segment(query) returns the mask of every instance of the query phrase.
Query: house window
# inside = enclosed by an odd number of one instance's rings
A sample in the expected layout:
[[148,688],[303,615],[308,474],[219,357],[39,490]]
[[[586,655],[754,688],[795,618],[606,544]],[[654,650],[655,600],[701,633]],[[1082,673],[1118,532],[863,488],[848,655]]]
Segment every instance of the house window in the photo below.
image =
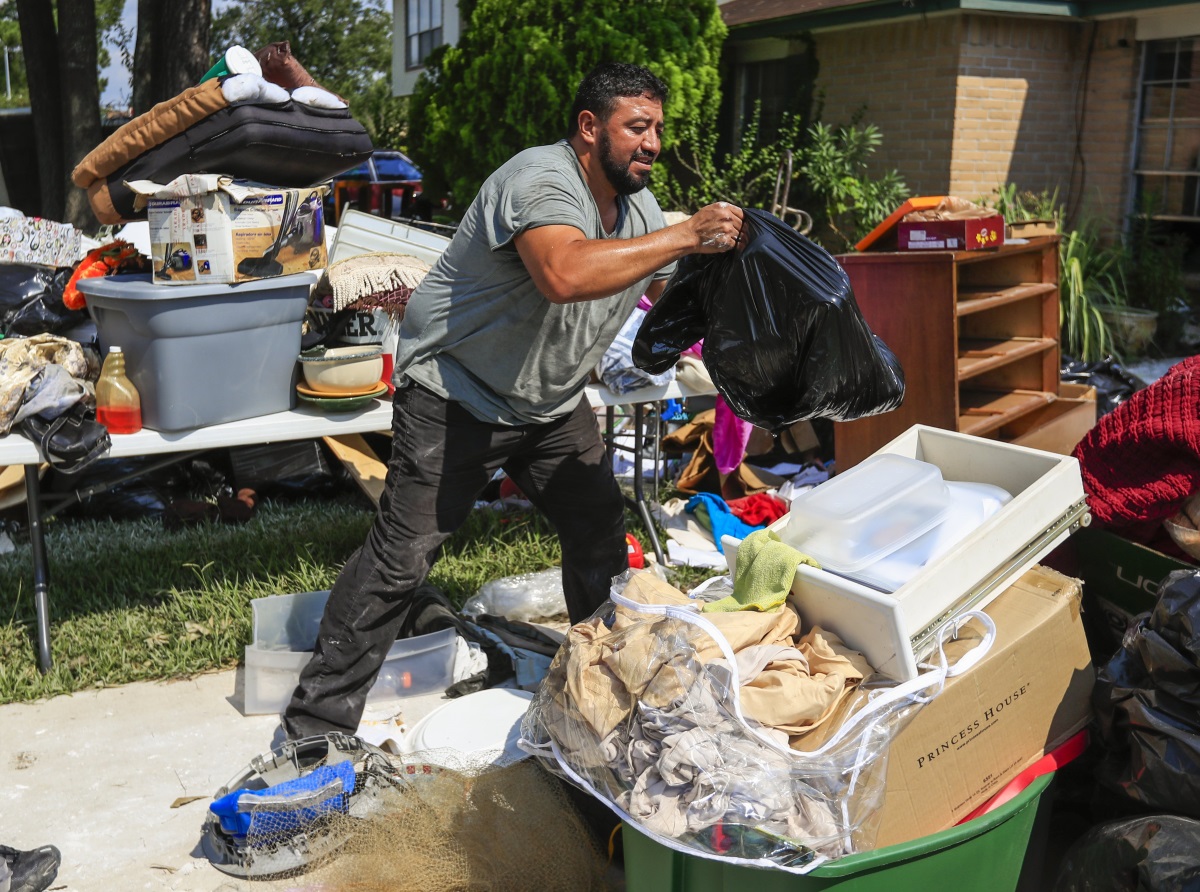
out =
[[1200,36],[1147,42],[1145,46],[1134,171],[1136,183],[1137,213],[1146,213],[1158,220],[1185,223],[1200,222]]
[[431,51],[443,43],[443,31],[442,0],[405,0],[407,15],[407,54],[406,65],[409,70],[421,67]]

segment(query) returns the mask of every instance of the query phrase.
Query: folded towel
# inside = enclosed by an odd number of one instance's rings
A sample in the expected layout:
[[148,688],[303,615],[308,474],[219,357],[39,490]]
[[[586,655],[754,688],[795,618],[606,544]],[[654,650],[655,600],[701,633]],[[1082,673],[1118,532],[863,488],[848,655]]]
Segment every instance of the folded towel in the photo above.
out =
[[[694,515],[711,531],[718,550],[723,553],[721,542],[722,536],[729,535],[736,539],[743,539],[760,527],[749,525],[734,515],[723,498],[712,493],[702,492],[691,497],[684,509]],[[703,508],[707,513],[707,524],[702,513],[697,510]]]
[[763,611],[773,610],[784,603],[790,591],[798,565],[803,564],[820,568],[817,562],[780,540],[778,534],[770,530],[758,530],[747,536],[738,546],[733,595],[705,604],[702,612],[729,612],[751,609]]

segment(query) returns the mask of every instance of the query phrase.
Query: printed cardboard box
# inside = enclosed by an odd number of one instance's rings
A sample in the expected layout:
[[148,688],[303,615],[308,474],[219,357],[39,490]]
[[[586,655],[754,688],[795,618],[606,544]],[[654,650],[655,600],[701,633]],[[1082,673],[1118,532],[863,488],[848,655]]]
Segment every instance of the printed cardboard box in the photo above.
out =
[[[997,625],[997,638],[985,660],[962,675],[949,680],[941,693],[922,709],[894,740],[889,753],[886,788],[876,843],[880,847],[915,839],[951,827],[987,800],[1024,769],[1088,725],[1094,674],[1080,613],[1081,590],[1079,581],[1037,564],[984,609]],[[951,658],[977,642],[980,630],[970,623],[946,649]]]
[[898,250],[937,250],[968,251],[1002,246],[1005,241],[1005,220],[999,215],[971,219],[907,222],[898,223]]
[[165,285],[234,283],[324,268],[328,264],[324,235],[323,206],[326,186],[297,189],[277,188],[210,175],[185,175],[164,186],[143,181],[129,184],[146,202],[152,250],[153,282]]

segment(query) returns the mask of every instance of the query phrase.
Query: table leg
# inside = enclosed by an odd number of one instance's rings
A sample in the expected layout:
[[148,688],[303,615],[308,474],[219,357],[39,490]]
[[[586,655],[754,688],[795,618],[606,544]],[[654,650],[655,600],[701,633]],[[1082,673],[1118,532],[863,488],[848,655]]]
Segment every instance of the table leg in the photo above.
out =
[[653,549],[660,566],[666,567],[666,561],[655,528],[652,517],[645,500],[642,462],[643,464],[644,432],[644,403],[637,403],[634,407],[635,416],[634,431],[634,492],[636,504],[645,526]]
[[37,463],[24,465],[27,509],[30,529],[31,550],[33,562],[35,607],[37,620],[39,670],[44,674],[52,667],[48,605],[49,570],[45,548],[41,506],[40,485]]

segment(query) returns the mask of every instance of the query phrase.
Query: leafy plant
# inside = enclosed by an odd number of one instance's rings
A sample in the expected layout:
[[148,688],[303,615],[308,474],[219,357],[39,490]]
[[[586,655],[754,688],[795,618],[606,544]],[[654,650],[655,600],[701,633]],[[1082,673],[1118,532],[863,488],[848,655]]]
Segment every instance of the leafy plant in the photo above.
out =
[[1118,306],[1125,303],[1126,291],[1123,270],[1125,254],[1120,245],[1105,245],[1102,241],[1097,223],[1086,222],[1063,236],[1060,242],[1060,286],[1059,319],[1061,345],[1066,352],[1087,362],[1100,360],[1114,352],[1115,348],[1110,330],[1100,310],[1101,306]]
[[1187,251],[1187,240],[1179,233],[1169,233],[1151,215],[1158,202],[1157,196],[1147,193],[1142,196],[1139,212],[1131,217],[1127,235],[1129,292],[1128,301],[1130,305],[1153,310],[1166,315],[1186,309],[1187,295],[1184,279],[1184,258]]
[[676,177],[662,189],[655,188],[655,193],[664,209],[690,212],[718,200],[726,200],[744,207],[765,207],[771,199],[780,165],[789,148],[800,143],[802,119],[797,115],[784,115],[777,140],[764,144],[761,139],[761,103],[755,102],[751,116],[744,125],[737,150],[718,159],[716,148],[718,133],[717,128],[702,126],[698,118],[682,121],[676,128],[679,142],[673,154],[676,162]]
[[813,124],[807,131],[807,144],[797,152],[799,174],[803,176],[816,204],[817,231],[832,252],[850,249],[909,197],[909,190],[897,171],[889,171],[880,176],[872,176],[868,170],[870,157],[882,143],[883,136],[875,125],[861,125],[856,121],[849,126],[836,128],[820,123]]
[[672,176],[670,157],[681,127],[700,133],[716,129],[720,100],[719,58],[726,31],[714,0],[650,0],[635,4],[618,4],[603,0],[478,0],[463,17],[464,29],[457,44],[433,52],[415,89],[411,104],[410,152],[433,191],[451,190],[459,207],[470,203],[486,176],[516,153],[530,146],[550,143],[565,136],[575,87],[594,65],[605,60],[619,60],[646,66],[670,86],[661,170],[656,166],[652,188],[657,195]]
[[1061,229],[1061,222],[1064,215],[1064,209],[1059,198],[1059,191],[1057,187],[1052,191],[1044,190],[1038,192],[1020,191],[1015,183],[1009,183],[997,188],[992,195],[981,199],[979,203],[987,207],[994,208],[1008,222],[1031,220],[1054,220],[1057,228]]

